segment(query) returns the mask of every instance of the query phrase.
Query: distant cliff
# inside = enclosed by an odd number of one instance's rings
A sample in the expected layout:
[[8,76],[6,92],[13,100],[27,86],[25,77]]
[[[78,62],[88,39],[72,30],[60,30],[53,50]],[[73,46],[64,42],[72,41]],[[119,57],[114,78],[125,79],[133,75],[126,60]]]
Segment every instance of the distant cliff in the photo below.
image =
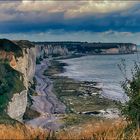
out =
[[1,104],[0,106],[1,112],[5,112],[6,113],[12,118],[19,120],[21,120],[24,113],[26,109],[27,103],[27,93],[29,85],[29,81],[33,82],[32,81],[35,71],[36,50],[34,45],[31,42],[27,41],[12,41],[5,39],[0,39],[0,88],[0,100]]
[[50,50],[57,50],[59,51],[54,51],[58,54],[60,54],[59,48],[63,48],[61,49],[66,50],[66,53],[65,53],[62,51],[61,55],[69,54],[73,53],[74,54],[78,53],[83,54],[126,54],[135,53],[137,50],[137,45],[132,43],[96,43],[80,42],[35,42],[38,46],[42,46],[42,47],[47,49],[48,51],[49,49],[50,54],[53,54],[53,51]]
[[37,54],[41,55],[42,57],[49,56],[55,56],[53,57],[58,56],[63,56],[68,55],[69,51],[68,50],[65,46],[57,45],[51,46],[53,45],[40,44],[36,44],[37,52],[41,52]]

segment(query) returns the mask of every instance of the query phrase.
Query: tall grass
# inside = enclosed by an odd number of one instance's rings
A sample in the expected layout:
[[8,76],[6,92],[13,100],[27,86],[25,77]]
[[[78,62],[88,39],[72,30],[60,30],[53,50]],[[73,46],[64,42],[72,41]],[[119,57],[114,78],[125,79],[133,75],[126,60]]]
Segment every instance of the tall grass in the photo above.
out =
[[25,139],[41,139],[39,140],[46,139],[48,136],[48,131],[44,130],[40,128],[34,128],[27,126],[23,126],[19,125],[19,124],[15,126],[14,124],[14,126],[10,125],[1,124],[0,127],[0,139],[5,139],[3,140],[11,139],[18,140],[23,139],[27,140]]
[[7,125],[1,124],[0,127],[0,139],[28,139],[47,140],[85,140],[89,139],[94,140],[125,140],[123,139],[130,140],[139,140],[140,138],[140,129],[134,130],[135,131],[126,132],[125,130],[127,126],[127,125],[126,121],[120,120],[112,121],[114,120],[106,120],[108,121],[92,122],[88,122],[88,123],[72,127],[61,130],[58,132],[50,132],[46,130],[44,130],[40,128],[33,128],[28,126],[20,125],[13,126],[11,125]]
[[126,127],[127,127],[127,123],[124,121],[120,120],[114,121],[109,120],[107,121],[103,121],[95,123],[90,122],[86,124],[81,125],[81,126],[68,129],[64,130],[63,130],[56,135],[57,139],[66,139],[73,140],[71,139],[84,140],[90,139],[97,140],[118,140],[125,139],[136,140],[140,139],[140,130],[136,130],[132,131],[129,133],[125,131]]

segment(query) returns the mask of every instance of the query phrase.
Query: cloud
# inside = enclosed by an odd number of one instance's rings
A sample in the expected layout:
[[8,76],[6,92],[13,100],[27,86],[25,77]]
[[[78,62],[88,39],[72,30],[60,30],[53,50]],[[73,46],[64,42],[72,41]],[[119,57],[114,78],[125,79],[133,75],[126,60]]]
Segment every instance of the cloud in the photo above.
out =
[[19,6],[15,9],[18,11],[27,12],[39,12],[50,13],[63,12],[66,19],[67,18],[72,18],[81,16],[86,15],[100,13],[107,13],[111,12],[124,10],[129,8],[137,4],[137,2],[123,1],[122,2],[118,1],[110,1],[104,0],[106,1],[88,0],[90,1],[24,1],[18,5]]
[[140,32],[140,15],[139,17],[140,11],[140,2],[124,1],[98,1],[93,0],[91,1],[29,1],[5,2],[1,2],[0,7],[0,32],[4,34],[5,33],[31,33],[48,32],[51,30],[57,31],[62,30],[65,32],[78,32],[82,31],[87,32],[106,32],[111,30],[121,32]]
[[70,18],[68,17],[74,18],[72,17],[77,17],[85,15],[98,14],[103,14],[113,12],[125,10],[131,8],[129,7],[133,7],[136,3],[128,2],[122,1],[124,2],[114,1],[115,2],[107,1],[86,1],[85,3],[81,4],[82,5],[78,7],[80,8],[71,9],[66,11],[65,17],[66,17]]
[[[15,14],[15,17],[21,17],[25,20],[31,18],[31,21],[33,17],[36,18],[40,17],[40,14],[43,18],[44,16],[47,20],[48,15],[53,13],[57,14],[58,13],[63,13],[65,19],[74,18],[75,18],[87,15],[100,14],[108,13],[112,12],[125,10],[130,8],[137,4],[139,2],[121,1],[123,2],[115,1],[99,1],[95,0],[83,1],[26,1],[22,0],[24,1],[8,2],[1,2],[0,9],[1,13],[6,13],[9,11],[13,14]],[[34,17],[30,16],[33,15],[30,13],[35,13],[36,15],[36,17],[32,16]],[[1,15],[1,20],[4,19]],[[21,15],[26,15],[25,17]]]
[[15,17],[14,15],[11,15],[7,13],[0,13],[0,22],[9,21],[13,20]]

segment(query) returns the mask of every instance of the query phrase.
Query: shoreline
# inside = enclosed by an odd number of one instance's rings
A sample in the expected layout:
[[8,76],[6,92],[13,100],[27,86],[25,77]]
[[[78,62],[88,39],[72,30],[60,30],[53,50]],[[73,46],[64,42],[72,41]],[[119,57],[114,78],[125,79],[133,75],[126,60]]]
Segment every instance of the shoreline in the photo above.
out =
[[[105,63],[108,58],[109,57],[104,57],[100,59],[100,57],[95,57],[92,55],[87,55],[89,56],[84,56],[81,58],[74,58],[67,60],[57,60],[61,63],[66,63],[68,64],[64,67],[65,69],[64,73],[60,73],[59,76],[65,76],[74,79],[78,81],[93,81],[98,83],[97,87],[103,88],[102,89],[102,96],[111,100],[114,100],[118,102],[124,103],[128,101],[128,99],[122,88],[121,84],[124,80],[124,78],[121,71],[117,65],[120,64],[121,64],[121,58],[120,58],[117,60],[115,57],[116,62],[109,62],[107,66],[109,66],[108,70],[110,71],[104,70],[106,66],[104,66],[104,61]],[[96,63],[93,62],[94,67],[92,67],[92,65],[91,60],[95,59],[95,62],[99,58],[103,63],[103,67],[99,64],[98,63],[96,68]],[[116,72],[114,72],[115,70],[113,70],[110,66],[112,67],[112,64],[117,68]],[[87,59],[90,61],[90,65],[88,64]],[[118,77],[115,77],[116,74],[118,74]],[[105,61],[102,60],[105,58]],[[99,69],[100,73],[98,71]],[[121,74],[122,76],[122,77],[120,76]],[[90,66],[91,64],[91,68]],[[95,70],[94,68],[95,66]],[[120,62],[119,60],[120,59]],[[83,61],[85,62],[82,62]],[[86,64],[83,64],[84,63]],[[83,65],[85,66],[82,66]],[[93,73],[95,74],[92,74]]]
[[55,114],[59,112],[59,114],[64,114],[65,112],[65,105],[60,102],[52,91],[52,81],[47,77],[43,75],[44,72],[48,66],[48,60],[46,60],[44,59],[41,63],[40,65],[37,65],[36,70],[35,78],[37,79],[37,83],[36,90],[37,94],[36,96],[32,96],[32,98],[34,101],[32,107],[31,105],[31,109],[35,110],[41,114],[40,116],[31,120],[26,122],[26,124],[39,127],[51,129],[49,130],[55,130],[59,129],[62,125],[60,121],[59,120],[59,116],[58,118]]
[[131,55],[138,54],[140,51],[132,53],[128,53],[120,54],[122,53],[118,54],[112,54],[114,53],[110,54],[91,54],[93,53],[89,54],[91,53],[85,54],[75,54],[63,56],[57,57],[53,57],[53,60],[57,60],[60,61],[58,60],[70,59],[82,57],[87,56],[109,56],[114,55],[112,56],[121,55]]
[[[97,82],[87,81],[80,81],[70,78],[64,76],[60,76],[58,75],[65,71],[65,69],[64,67],[68,65],[67,63],[59,61],[59,59],[57,60],[52,60],[50,68],[44,72],[47,74],[44,74],[54,81],[54,92],[60,100],[64,102],[68,108],[71,108],[74,113],[79,114],[84,114],[88,115],[88,112],[94,113],[92,114],[97,117],[102,116],[100,117],[104,116],[108,118],[109,118],[109,115],[107,117],[106,113],[107,111],[107,114],[111,114],[110,117],[110,118],[112,117],[113,118],[112,112],[118,112],[117,110],[113,111],[112,106],[114,108],[118,107],[117,106],[115,101],[99,96],[102,89],[97,86],[98,83]],[[77,106],[77,105],[76,101],[77,102],[80,104],[84,102],[82,101],[91,105],[92,106],[88,108],[84,107],[82,108],[88,109],[83,111],[78,111],[78,108],[72,106]],[[75,100],[75,103],[76,105],[72,104],[71,100]],[[97,111],[99,114],[101,113],[102,115],[96,115]],[[76,108],[76,112],[72,109],[75,108]],[[115,113],[114,116],[114,117],[118,117]],[[80,100],[81,100],[81,103],[77,101]],[[69,102],[71,102],[70,104],[66,104]],[[69,100],[64,100],[67,98]],[[107,109],[109,110],[105,111],[103,111]],[[68,88],[63,88],[66,87]],[[89,102],[87,101],[90,100]],[[71,113],[71,109],[70,110]],[[110,111],[111,109],[112,111]],[[59,88],[60,87],[62,88]],[[73,99],[70,99],[71,98]],[[88,110],[89,109],[91,110]]]
[[35,76],[38,82],[36,89],[37,94],[36,96],[32,96],[33,101],[34,100],[33,104],[30,108],[42,114],[38,117],[26,122],[28,124],[34,126],[45,128],[47,128],[53,131],[55,131],[61,128],[79,124],[87,122],[85,121],[100,119],[102,120],[106,118],[112,119],[120,117],[118,115],[118,113],[116,107],[117,107],[115,102],[111,100],[104,98],[100,96],[101,89],[95,86],[99,83],[95,82],[85,81],[80,81],[57,75],[65,71],[64,65],[65,66],[69,64],[59,62],[61,61],[57,60],[52,59],[52,60],[45,59],[40,63],[42,64],[37,65],[36,74]]

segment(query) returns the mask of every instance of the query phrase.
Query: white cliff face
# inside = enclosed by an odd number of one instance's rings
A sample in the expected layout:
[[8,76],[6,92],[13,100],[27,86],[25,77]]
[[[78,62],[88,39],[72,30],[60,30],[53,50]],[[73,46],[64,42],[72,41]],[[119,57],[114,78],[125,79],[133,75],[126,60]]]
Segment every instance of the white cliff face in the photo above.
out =
[[7,108],[7,113],[10,117],[15,119],[19,121],[22,121],[22,118],[26,109],[27,103],[27,90],[25,90],[19,93],[16,93],[14,94],[12,99],[9,103],[9,104]]
[[23,48],[23,57],[16,58],[16,60],[14,57],[13,61],[15,61],[13,66],[12,67],[16,70],[22,73],[23,75],[23,83],[26,89],[19,93],[13,93],[13,97],[9,103],[8,107],[7,108],[7,113],[10,117],[15,119],[21,121],[26,109],[27,105],[27,93],[29,85],[29,80],[31,83],[35,73],[36,59],[36,51],[35,47],[31,47],[33,48]]
[[29,50],[28,61],[27,74],[28,80],[31,81],[32,81],[33,78],[35,73],[36,63],[36,48],[30,48]]
[[67,48],[65,47],[58,46],[46,45],[38,45],[37,48],[37,52],[40,52],[38,54],[38,58],[39,56],[43,56],[44,52],[47,54],[45,55],[49,55],[47,56],[52,55],[58,55],[63,56],[69,54],[69,52]]
[[23,51],[23,57],[21,57],[17,58],[16,65],[14,66],[14,70],[15,69],[23,74],[23,79],[24,85],[26,88],[27,89],[28,89],[29,83],[29,81],[32,81],[33,75],[34,77],[36,62],[36,52],[35,48],[24,48]]
[[68,53],[68,49],[64,47],[58,46],[53,46],[49,45],[44,47],[45,51],[48,55],[51,54],[57,54],[62,56],[63,55],[67,55]]

